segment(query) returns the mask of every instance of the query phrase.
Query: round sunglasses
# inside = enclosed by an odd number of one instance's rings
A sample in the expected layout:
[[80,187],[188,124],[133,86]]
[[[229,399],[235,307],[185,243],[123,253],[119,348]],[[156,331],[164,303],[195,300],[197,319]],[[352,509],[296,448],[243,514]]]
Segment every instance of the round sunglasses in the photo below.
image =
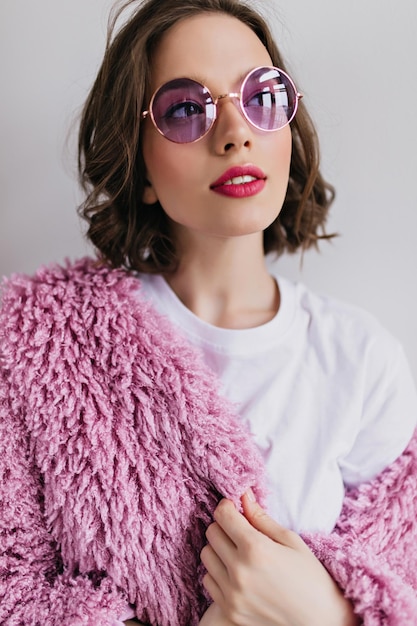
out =
[[197,81],[187,78],[178,78],[165,83],[155,91],[150,100],[149,109],[142,113],[142,118],[150,117],[156,129],[169,140],[176,143],[192,143],[202,138],[210,131],[217,117],[217,105],[220,100],[227,98],[238,100],[241,111],[246,120],[258,130],[269,132],[280,130],[290,123],[296,115],[299,101],[302,97],[287,73],[276,67],[263,66],[251,70],[242,81],[240,92],[223,94],[214,98],[207,87]]

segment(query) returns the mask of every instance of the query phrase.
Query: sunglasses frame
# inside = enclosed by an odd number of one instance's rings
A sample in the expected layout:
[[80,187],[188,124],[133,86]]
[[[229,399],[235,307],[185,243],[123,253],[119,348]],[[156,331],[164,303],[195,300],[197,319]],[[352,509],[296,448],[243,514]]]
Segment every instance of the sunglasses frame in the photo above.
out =
[[[156,130],[166,139],[174,143],[194,143],[205,137],[213,127],[218,115],[218,109],[217,105],[219,101],[228,98],[234,99],[239,101],[239,109],[248,123],[253,127],[263,132],[276,132],[284,128],[291,123],[297,113],[299,102],[303,96],[297,89],[292,79],[286,72],[275,66],[259,66],[249,71],[241,83],[240,92],[233,92],[221,94],[214,98],[210,90],[204,84],[194,80],[183,77],[184,80],[189,80],[201,86],[210,95],[214,108],[214,115],[210,125],[202,135],[191,141],[179,142],[166,136],[163,131],[159,128],[154,117],[153,110],[153,104],[160,90],[173,81],[169,81],[158,87],[154,92],[150,100],[148,109],[142,112],[141,117],[144,119],[149,116]],[[287,79],[294,92],[295,103],[294,104],[294,109],[291,116],[284,125],[274,129],[264,129],[253,122],[249,117],[245,110],[242,99],[242,95],[247,82],[253,74],[262,69],[269,70],[274,70]]]

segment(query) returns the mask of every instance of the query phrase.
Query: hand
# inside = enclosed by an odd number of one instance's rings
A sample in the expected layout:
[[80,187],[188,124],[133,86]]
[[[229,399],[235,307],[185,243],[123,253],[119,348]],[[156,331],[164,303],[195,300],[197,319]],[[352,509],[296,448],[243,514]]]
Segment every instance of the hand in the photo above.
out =
[[233,624],[240,626],[295,626],[354,626],[359,623],[355,617],[351,606],[327,571],[311,552],[299,535],[281,526],[268,516],[254,500],[251,492],[242,497],[243,515],[238,512],[231,501],[225,499],[220,502],[214,513],[215,522],[208,527],[206,534],[209,544],[202,550],[201,559],[207,570],[203,583],[220,611]]

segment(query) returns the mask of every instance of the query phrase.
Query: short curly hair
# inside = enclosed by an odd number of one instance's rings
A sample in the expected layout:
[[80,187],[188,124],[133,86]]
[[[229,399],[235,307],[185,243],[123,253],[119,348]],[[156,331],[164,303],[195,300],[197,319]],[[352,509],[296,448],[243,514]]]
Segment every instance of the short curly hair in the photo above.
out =
[[[100,258],[115,267],[124,267],[142,272],[167,273],[174,271],[178,263],[174,242],[170,234],[169,221],[160,204],[147,205],[142,200],[146,182],[145,167],[141,147],[141,113],[145,107],[150,77],[152,54],[164,33],[179,20],[204,12],[219,12],[235,17],[252,29],[267,49],[274,65],[285,70],[285,64],[264,18],[241,0],[148,0],[140,2],[130,0],[114,13],[110,22],[104,59],[83,110],[80,124],[78,165],[81,184],[86,193],[86,199],[79,209],[80,215],[88,221],[87,235],[98,251]],[[319,169],[319,149],[317,135],[313,124],[301,100],[297,114],[291,125],[293,145],[288,188],[280,214],[264,232],[264,251],[280,254],[316,246],[319,239],[329,238],[324,229],[329,208],[334,196],[334,190],[323,178]],[[125,10],[131,10],[129,18],[116,33],[116,24]]]

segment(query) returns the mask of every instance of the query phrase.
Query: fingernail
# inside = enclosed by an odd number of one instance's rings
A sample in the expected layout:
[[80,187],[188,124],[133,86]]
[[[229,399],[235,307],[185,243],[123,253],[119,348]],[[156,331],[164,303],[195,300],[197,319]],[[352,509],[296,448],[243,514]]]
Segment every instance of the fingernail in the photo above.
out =
[[250,487],[246,492],[246,494],[248,498],[251,502],[256,502],[256,498],[252,489]]

